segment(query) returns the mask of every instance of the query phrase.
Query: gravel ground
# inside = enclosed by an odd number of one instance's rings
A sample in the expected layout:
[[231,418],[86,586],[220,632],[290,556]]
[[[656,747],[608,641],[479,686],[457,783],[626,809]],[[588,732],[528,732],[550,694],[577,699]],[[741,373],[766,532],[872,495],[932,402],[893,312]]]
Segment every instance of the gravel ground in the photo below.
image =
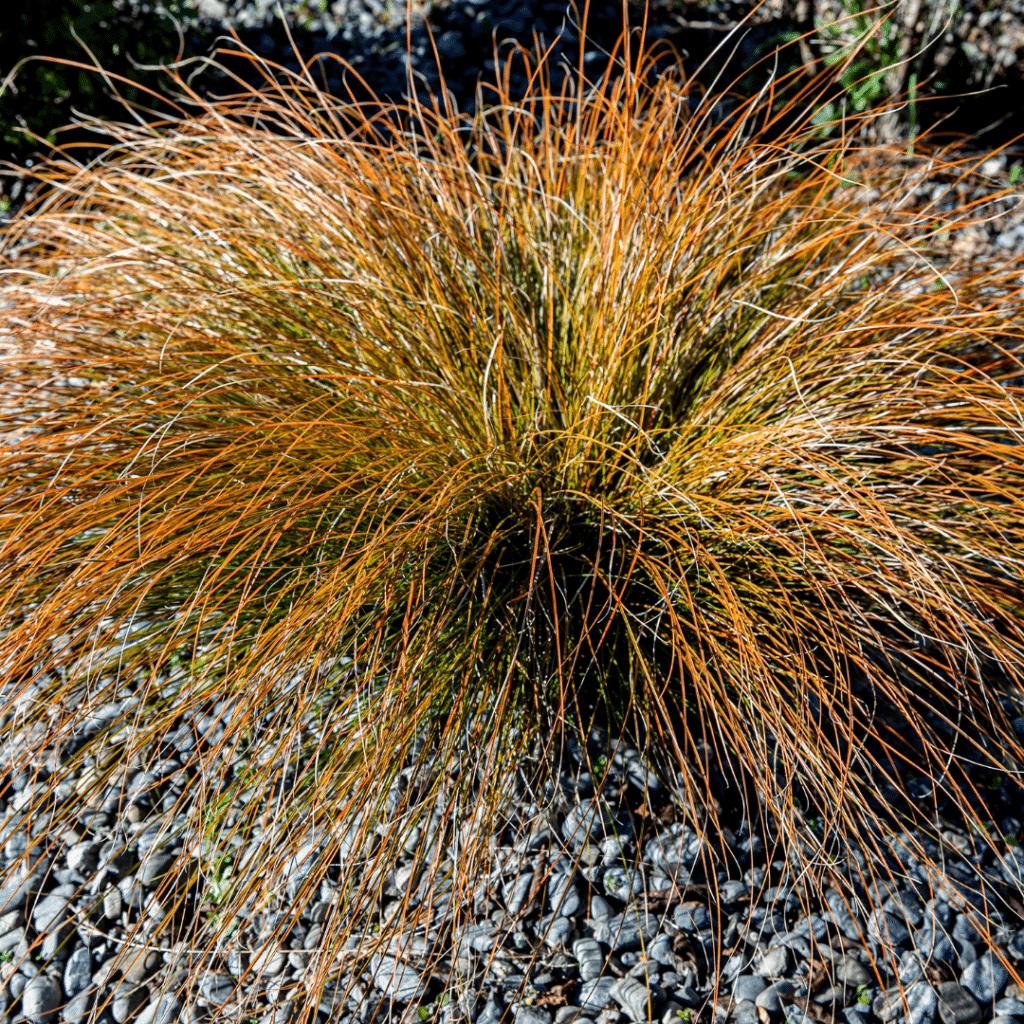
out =
[[[319,1021],[367,1024],[372,1020],[536,1024],[692,1021],[696,1024],[979,1024],[1024,1022],[1024,997],[968,919],[970,906],[983,914],[998,949],[1024,971],[1024,833],[1020,819],[1008,813],[996,825],[1006,838],[1001,858],[977,847],[951,808],[938,818],[925,848],[945,852],[945,877],[929,882],[920,865],[891,842],[894,884],[860,885],[869,858],[856,848],[838,865],[824,905],[801,908],[790,863],[743,829],[724,830],[725,856],[702,843],[689,824],[678,821],[656,782],[649,791],[658,817],[634,815],[620,801],[632,785],[650,780],[635,749],[608,750],[606,735],[591,736],[591,757],[605,749],[613,768],[599,810],[591,777],[578,769],[563,774],[552,811],[522,802],[498,841],[491,874],[478,880],[470,920],[447,932],[443,884],[433,895],[437,909],[425,936],[402,935],[359,976],[338,975],[319,1005]],[[284,893],[214,953],[161,944],[162,909],[156,890],[171,853],[190,840],[174,817],[175,802],[196,769],[196,754],[210,751],[219,740],[216,708],[167,737],[157,763],[126,767],[123,778],[72,819],[60,813],[76,782],[48,793],[46,755],[14,779],[0,803],[3,855],[0,894],[0,1021],[192,1022],[237,1021],[283,1024],[305,1003],[308,977],[336,886],[330,867],[280,948],[262,944],[309,874],[313,858],[294,864]],[[402,857],[385,880],[380,910],[385,918],[418,881],[411,858]],[[121,970],[113,970],[130,925],[145,922]],[[898,986],[903,985],[912,1012],[904,1019]],[[892,960],[879,982],[870,964]],[[720,978],[710,970],[717,950],[723,953]],[[9,712],[3,724],[8,738],[16,721]],[[811,820],[807,839],[823,838]],[[18,747],[9,743],[4,751],[7,764]],[[1024,695],[1012,712],[1024,714]]]

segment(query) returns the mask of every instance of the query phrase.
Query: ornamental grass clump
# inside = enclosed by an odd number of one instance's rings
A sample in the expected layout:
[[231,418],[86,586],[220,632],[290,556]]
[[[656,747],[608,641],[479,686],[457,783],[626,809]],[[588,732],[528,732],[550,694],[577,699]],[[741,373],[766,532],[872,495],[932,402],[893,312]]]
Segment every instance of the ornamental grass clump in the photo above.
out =
[[[51,821],[24,867],[107,810],[165,858],[150,901],[129,911],[132,942],[182,954],[248,949],[247,985],[318,893],[330,892],[301,1014],[312,1021],[330,982],[350,996],[366,958],[387,948],[426,979],[483,898],[496,850],[514,828],[549,821],[553,862],[573,812],[565,780],[589,771],[611,821],[651,823],[670,801],[705,841],[699,868],[713,889],[728,861],[724,829],[755,837],[790,864],[807,905],[833,885],[853,907],[863,896],[839,875],[851,863],[866,883],[912,857],[929,885],[943,884],[942,852],[921,831],[957,810],[999,856],[980,784],[998,773],[1018,801],[1024,750],[1011,725],[1024,674],[1020,271],[938,266],[927,254],[944,215],[906,208],[910,158],[857,147],[855,122],[823,132],[807,89],[781,113],[766,95],[725,108],[674,73],[649,82],[644,56],[596,86],[573,74],[553,96],[543,58],[532,61],[529,99],[478,114],[341,104],[298,75],[152,127],[117,126],[118,146],[87,168],[56,160],[36,171],[55,187],[43,207],[17,222],[5,242],[5,381],[0,458],[0,641],[7,781],[20,774],[19,811]],[[416,863],[404,888],[390,874],[400,853]],[[970,173],[934,154],[930,172]],[[618,740],[636,752],[624,778]]]

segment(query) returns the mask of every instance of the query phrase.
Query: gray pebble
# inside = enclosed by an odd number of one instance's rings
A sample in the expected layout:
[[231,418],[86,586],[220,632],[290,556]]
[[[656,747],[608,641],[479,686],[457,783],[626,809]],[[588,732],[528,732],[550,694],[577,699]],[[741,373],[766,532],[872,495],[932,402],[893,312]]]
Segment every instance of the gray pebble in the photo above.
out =
[[902,890],[890,896],[882,903],[882,910],[894,915],[892,916],[913,928],[919,928],[923,919],[923,910],[920,902],[916,895],[906,891]]
[[610,836],[633,837],[633,817],[626,812],[610,812],[606,806],[592,800],[579,803],[567,813],[561,827],[562,836],[571,845],[574,850],[578,850],[591,840],[599,841]]
[[924,977],[924,968],[927,961],[926,957],[922,963],[922,958],[916,950],[908,950],[901,955],[897,964],[897,976],[902,985],[908,985],[919,980]]
[[29,895],[37,892],[43,876],[38,872],[32,872],[25,876],[19,881],[5,881],[0,888],[0,910],[6,913],[23,907]]
[[532,881],[532,871],[519,875],[507,891],[505,896],[506,908],[510,914],[518,914],[524,907],[528,899]]
[[562,876],[560,880],[555,878],[549,886],[549,904],[561,917],[572,918],[578,914],[582,905],[582,901],[578,887],[566,876]]
[[144,857],[139,868],[138,881],[145,886],[152,886],[163,876],[174,861],[174,857],[170,855],[151,852]]
[[63,963],[69,954],[65,942],[67,936],[64,930],[60,931],[51,931],[46,934],[41,945],[39,954],[46,963],[52,961]]
[[797,1005],[783,1002],[782,1009],[787,1024],[813,1024],[813,1018],[809,1016]]
[[33,927],[40,933],[44,933],[53,928],[58,928],[63,922],[70,900],[64,896],[47,895],[36,902],[32,914]]
[[112,1015],[117,1024],[124,1024],[135,1016],[147,1002],[149,998],[149,989],[144,986],[128,986],[120,983],[115,990],[111,1010]]
[[477,1016],[475,1024],[499,1024],[503,1016],[503,1009],[495,1000],[493,993],[488,999],[479,1015]]
[[24,853],[28,848],[28,836],[26,832],[20,830],[13,833],[7,840],[4,846],[4,856],[9,861],[14,861]]
[[684,984],[682,987],[676,988],[673,994],[673,999],[687,1008],[694,1009],[698,1009],[704,1004],[705,1000],[703,996],[699,994],[688,984]]
[[496,929],[494,924],[488,922],[481,924],[469,924],[462,930],[459,946],[461,951],[473,950],[479,952],[488,952],[493,949],[498,940]]
[[969,944],[976,944],[984,942],[984,937],[971,922],[967,915],[961,914],[957,916],[952,932],[953,937]]
[[760,994],[755,997],[755,1005],[761,1007],[771,1013],[777,1013],[781,1011],[782,1004],[780,1000],[794,998],[797,988],[796,984],[789,980],[782,980],[774,983],[765,988]]
[[393,999],[399,1002],[407,1002],[417,997],[423,991],[424,985],[421,975],[408,964],[399,962],[392,956],[383,956],[375,954],[370,960],[370,968],[374,984]]
[[410,863],[398,868],[394,874],[394,883],[399,892],[403,893],[409,888],[410,884],[414,884],[418,879],[421,871],[415,863]]
[[219,1006],[228,1001],[231,997],[235,989],[235,983],[229,976],[212,972],[207,972],[202,977],[199,984],[199,990],[204,999],[212,1006]]
[[759,995],[766,990],[767,984],[763,977],[752,975],[741,975],[733,982],[732,997],[735,1002],[748,1001],[754,1002]]
[[107,891],[103,899],[103,911],[104,915],[107,920],[113,920],[119,917],[122,911],[123,905],[122,896],[120,890],[115,887]]
[[943,1024],[976,1024],[983,1018],[983,1011],[969,991],[954,982],[948,982],[939,986],[938,995],[939,1000],[938,1011]]
[[572,933],[572,924],[569,918],[561,916],[556,916],[552,918],[545,918],[540,923],[539,931],[545,943],[551,948],[559,948],[568,944]]
[[91,979],[91,958],[88,948],[82,947],[71,953],[65,966],[63,977],[64,994],[70,998],[82,992],[89,986]]
[[608,977],[602,977],[590,981],[584,982],[581,988],[579,996],[579,1004],[583,1010],[602,1010],[612,999],[611,991],[616,979]]
[[26,939],[24,927],[19,927],[11,929],[0,937],[0,952],[10,952],[15,950],[20,946],[25,945]]
[[88,1020],[96,989],[91,988],[69,999],[61,1010],[60,1020],[68,1024],[84,1024]]
[[237,950],[232,950],[227,955],[226,960],[226,964],[229,974],[236,979],[241,977],[245,972],[248,965],[248,953]]
[[619,867],[610,867],[605,871],[602,881],[606,894],[624,901],[628,901],[630,896],[638,894],[645,890],[645,880],[641,871],[637,870],[629,870]]
[[819,915],[813,913],[796,923],[790,934],[795,937],[808,938],[812,936],[818,943],[826,940],[828,932],[827,922]]
[[906,1024],[933,1024],[937,1010],[938,1000],[935,990],[929,985],[921,981],[909,987],[906,993],[907,1011],[906,1018]]
[[572,1005],[567,1005],[558,1008],[555,1013],[554,1024],[587,1024],[588,1018],[582,1016],[582,1008]]
[[133,776],[127,790],[127,795],[129,799],[138,798],[152,788],[156,780],[153,773],[146,771],[140,771]]
[[910,933],[902,921],[892,913],[876,909],[868,918],[868,934],[870,938],[879,943],[884,947],[898,946],[907,942],[910,937]]
[[780,945],[768,950],[764,953],[757,956],[754,961],[753,973],[763,978],[779,977],[785,974],[789,969],[791,958],[791,952],[788,947]]
[[835,961],[835,976],[838,981],[852,987],[870,984],[873,980],[873,975],[855,957],[848,955],[844,955]]
[[304,950],[293,950],[288,952],[287,957],[288,964],[294,969],[302,971],[308,966],[310,959],[310,953]]
[[124,959],[121,966],[123,979],[130,985],[139,985],[149,977],[157,968],[161,961],[160,954],[154,951],[144,949],[140,949],[131,954]]
[[67,850],[66,861],[69,869],[78,873],[83,876],[89,876],[94,872],[97,865],[98,855],[97,842],[85,840],[75,843]]
[[599,841],[598,846],[601,852],[603,863],[609,866],[622,865],[624,861],[632,861],[632,841],[628,838],[613,835]]
[[604,955],[600,945],[594,938],[580,938],[573,943],[573,953],[579,964],[580,976],[585,981],[589,981],[599,977],[604,966]]
[[925,906],[924,927],[934,931],[937,925],[939,931],[946,932],[950,929],[953,916],[952,909],[946,901],[933,899],[928,901]]
[[177,1024],[181,1019],[183,1004],[179,998],[171,994],[165,994],[156,1001],[150,1003],[142,1012],[137,1019],[136,1024]]
[[56,1020],[57,1008],[61,1002],[61,993],[57,984],[46,975],[41,974],[28,981],[22,993],[22,1012],[34,1024],[49,1024]]
[[269,947],[255,957],[251,965],[254,975],[259,976],[273,977],[281,973],[284,969],[286,961],[286,955],[284,951],[275,947]]
[[535,1007],[521,1006],[516,1009],[514,1016],[514,1024],[552,1024],[551,1014],[541,1008]]
[[647,951],[650,958],[663,966],[675,968],[677,964],[677,959],[673,950],[671,937],[663,933],[654,939]]
[[760,1024],[760,1018],[758,1013],[758,1009],[754,1003],[749,1001],[734,1003],[728,1018],[731,1024]]
[[977,959],[977,952],[972,945],[946,935],[941,934],[934,938],[930,938],[918,944],[918,950],[924,959],[945,963],[955,971],[960,972],[965,969]]
[[1000,997],[1010,978],[1009,972],[995,957],[991,951],[986,951],[981,957],[966,967],[961,976],[960,983],[967,990],[982,1004],[992,1003]]
[[638,1023],[651,1019],[660,1003],[656,989],[650,988],[635,977],[628,976],[617,980],[609,991],[612,998],[623,1008],[630,1020]]
[[26,918],[22,909],[15,909],[0,915],[0,935],[3,935],[16,928],[24,926]]
[[629,950],[636,950],[651,943],[659,930],[659,920],[656,914],[630,909],[621,914],[615,915],[600,924],[595,935],[598,940],[606,942],[618,953]]
[[841,895],[836,889],[829,889],[826,893],[826,901],[829,908],[828,913],[823,915],[826,919],[831,920],[846,938],[856,942],[862,941],[856,919],[849,908],[844,903]]
[[694,932],[703,930],[711,926],[711,917],[708,907],[702,904],[697,905],[689,906],[680,905],[676,907],[673,916],[673,922],[679,928],[687,932]]
[[735,880],[728,880],[719,886],[719,897],[723,903],[731,903],[750,895],[750,888],[746,883]]

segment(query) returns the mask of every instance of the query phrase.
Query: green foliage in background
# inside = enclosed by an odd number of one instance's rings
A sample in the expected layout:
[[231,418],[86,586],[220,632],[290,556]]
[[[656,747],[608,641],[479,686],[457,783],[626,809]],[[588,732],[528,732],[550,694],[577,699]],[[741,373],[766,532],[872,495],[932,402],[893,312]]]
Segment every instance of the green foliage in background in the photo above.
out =
[[[201,49],[204,33],[197,27],[193,0],[170,0],[154,7],[131,0],[37,0],[2,20],[0,34],[0,158],[21,162],[35,150],[46,149],[40,138],[53,144],[60,129],[79,115],[124,119],[124,108],[100,73],[37,58],[48,57],[91,65],[94,59],[111,75],[122,76],[145,87],[166,93],[169,78],[161,72],[141,70],[140,66],[174,62],[183,46],[185,57]],[[113,84],[127,102],[150,108],[158,101],[141,89],[113,78]]]
[[819,35],[824,51],[822,60],[826,66],[840,68],[839,79],[848,102],[856,112],[861,112],[890,97],[887,76],[900,59],[899,32],[891,19],[880,17],[877,11],[872,15],[865,13],[864,8],[874,9],[872,5],[865,5],[856,0],[847,0],[844,4],[848,20],[840,24],[828,23],[819,26]]

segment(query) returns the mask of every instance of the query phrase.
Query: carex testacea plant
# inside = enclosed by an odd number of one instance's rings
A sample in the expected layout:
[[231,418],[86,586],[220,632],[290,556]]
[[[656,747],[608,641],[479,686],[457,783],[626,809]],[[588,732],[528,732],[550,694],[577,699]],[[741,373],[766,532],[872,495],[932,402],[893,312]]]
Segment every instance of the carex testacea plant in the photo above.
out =
[[[250,981],[328,876],[333,894],[297,1013],[312,1021],[331,982],[351,997],[369,957],[389,952],[427,978],[457,944],[460,924],[489,897],[496,855],[512,831],[551,825],[549,864],[561,854],[567,778],[591,773],[605,822],[645,829],[668,805],[705,839],[698,871],[712,891],[733,856],[724,831],[751,836],[789,864],[807,906],[831,886],[853,908],[874,879],[901,871],[962,901],[982,929],[1005,880],[982,786],[994,777],[1019,800],[1024,751],[1012,724],[1024,674],[1024,408],[1020,268],[936,262],[937,239],[953,216],[905,201],[926,160],[862,143],[861,118],[822,128],[810,82],[779,107],[774,79],[752,100],[703,91],[674,70],[651,80],[651,52],[623,53],[597,85],[575,70],[555,95],[541,49],[522,61],[532,88],[513,102],[507,68],[495,103],[471,117],[445,106],[349,104],[321,93],[310,76],[267,67],[268,88],[201,102],[181,78],[181,116],[155,124],[105,126],[116,144],[87,167],[61,155],[32,170],[50,186],[45,201],[6,232],[2,296],[5,343],[0,460],[0,664],[6,787],[21,774],[20,808],[51,823],[22,857],[24,869],[102,806],[115,806],[166,860],[153,900],[130,920],[133,949],[173,950],[198,972],[203,956],[244,947]],[[992,879],[980,902],[946,877],[941,810],[970,824]],[[927,169],[969,179],[972,167],[932,149]],[[182,761],[188,785],[160,789],[168,757]],[[401,889],[389,874],[403,850],[418,870]],[[616,741],[643,758],[624,773]]]

